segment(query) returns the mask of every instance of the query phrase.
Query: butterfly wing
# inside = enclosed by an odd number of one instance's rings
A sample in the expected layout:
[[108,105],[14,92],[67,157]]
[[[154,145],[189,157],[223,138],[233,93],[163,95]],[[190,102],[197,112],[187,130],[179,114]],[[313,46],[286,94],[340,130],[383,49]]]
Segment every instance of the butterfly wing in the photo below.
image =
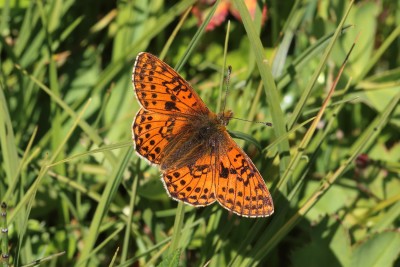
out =
[[152,164],[160,164],[163,157],[165,149],[173,138],[184,128],[187,123],[187,119],[183,117],[172,116],[144,110],[142,107],[138,112],[134,120],[132,127],[132,137],[135,145],[135,149],[139,155],[150,161]]
[[265,217],[270,215],[274,212],[274,208],[272,198],[262,177],[250,158],[246,154],[234,141],[226,132],[225,135],[225,144],[219,147],[216,164],[215,185],[215,193],[217,201],[225,208],[239,215],[247,217]]
[[192,115],[208,114],[209,110],[201,99],[194,90],[175,70],[155,56],[145,52],[138,54],[133,70],[132,77],[132,81],[137,98],[143,108],[149,111],[168,114],[182,115],[188,117]]
[[215,178],[214,179],[215,171],[215,155],[211,154],[208,154],[198,159],[197,159],[195,163],[188,166],[184,166],[180,168],[167,170],[163,172],[162,177],[164,185],[171,197],[176,200],[179,200],[194,206],[204,206],[215,202],[214,184]]

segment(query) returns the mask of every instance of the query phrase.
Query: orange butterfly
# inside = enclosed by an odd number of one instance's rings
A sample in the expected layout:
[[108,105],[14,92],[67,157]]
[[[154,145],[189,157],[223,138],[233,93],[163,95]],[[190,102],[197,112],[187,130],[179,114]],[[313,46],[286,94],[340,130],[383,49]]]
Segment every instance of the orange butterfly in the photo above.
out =
[[141,106],[133,122],[132,133],[135,148],[138,154],[153,164],[158,165],[161,170],[163,184],[172,198],[196,206],[208,206],[217,200],[223,207],[239,215],[249,217],[263,217],[271,215],[274,210],[272,198],[262,177],[251,160],[227,133],[226,126],[234,114],[230,111],[217,114],[210,111],[192,87],[177,72],[164,62],[149,53],[142,52],[137,56],[132,75],[132,81],[136,96]]

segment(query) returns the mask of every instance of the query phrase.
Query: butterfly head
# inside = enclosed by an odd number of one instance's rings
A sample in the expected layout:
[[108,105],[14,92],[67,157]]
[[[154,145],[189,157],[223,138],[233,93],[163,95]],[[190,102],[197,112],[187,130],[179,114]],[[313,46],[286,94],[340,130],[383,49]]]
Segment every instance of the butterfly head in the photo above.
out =
[[233,116],[233,112],[230,110],[226,111],[225,111],[218,114],[218,117],[219,123],[225,126],[227,126],[230,120]]

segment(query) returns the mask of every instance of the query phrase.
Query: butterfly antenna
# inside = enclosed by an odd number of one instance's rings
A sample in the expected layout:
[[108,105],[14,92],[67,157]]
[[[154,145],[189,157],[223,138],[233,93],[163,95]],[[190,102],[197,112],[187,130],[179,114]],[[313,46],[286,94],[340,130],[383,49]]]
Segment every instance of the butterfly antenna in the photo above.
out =
[[223,115],[225,110],[228,94],[229,84],[231,72],[232,72],[232,67],[229,65],[227,70],[226,85],[225,97],[222,111],[222,113]]
[[[229,89],[230,76],[232,71],[232,67],[229,65],[227,70],[226,85],[225,97],[222,112],[222,114],[224,114],[227,100]],[[262,124],[266,126],[272,127],[272,123],[269,122],[253,121],[245,119],[233,117],[229,118],[231,119],[235,119],[247,122],[257,123]]]
[[230,119],[234,119],[247,122],[256,123],[262,124],[266,126],[272,127],[272,123],[271,122],[267,122],[255,121],[245,119],[233,117]]

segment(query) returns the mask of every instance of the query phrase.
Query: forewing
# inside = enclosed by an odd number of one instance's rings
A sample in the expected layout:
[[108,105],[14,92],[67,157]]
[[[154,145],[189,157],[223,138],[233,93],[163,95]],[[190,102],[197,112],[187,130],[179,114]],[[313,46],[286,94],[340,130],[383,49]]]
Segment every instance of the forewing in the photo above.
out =
[[163,157],[165,148],[174,137],[185,127],[187,120],[185,117],[179,117],[148,111],[141,108],[138,112],[134,120],[132,128],[132,136],[137,153],[154,164],[160,164],[161,160]]
[[144,109],[155,112],[167,114],[180,114],[184,116],[188,116],[202,114],[207,114],[209,110],[191,86],[171,67],[153,55],[143,52],[138,54],[133,70],[132,77],[132,81],[137,98]]
[[198,159],[197,159],[195,163],[188,166],[185,166],[177,169],[167,170],[163,172],[162,177],[165,186],[170,196],[176,200],[179,200],[194,206],[204,206],[215,202],[214,185],[215,156],[212,154],[208,154]]
[[272,198],[262,177],[257,169],[251,160],[226,132],[226,140],[219,150],[217,157],[215,181],[215,194],[218,202],[227,209],[239,215],[247,217],[265,217],[271,215],[274,210]]

